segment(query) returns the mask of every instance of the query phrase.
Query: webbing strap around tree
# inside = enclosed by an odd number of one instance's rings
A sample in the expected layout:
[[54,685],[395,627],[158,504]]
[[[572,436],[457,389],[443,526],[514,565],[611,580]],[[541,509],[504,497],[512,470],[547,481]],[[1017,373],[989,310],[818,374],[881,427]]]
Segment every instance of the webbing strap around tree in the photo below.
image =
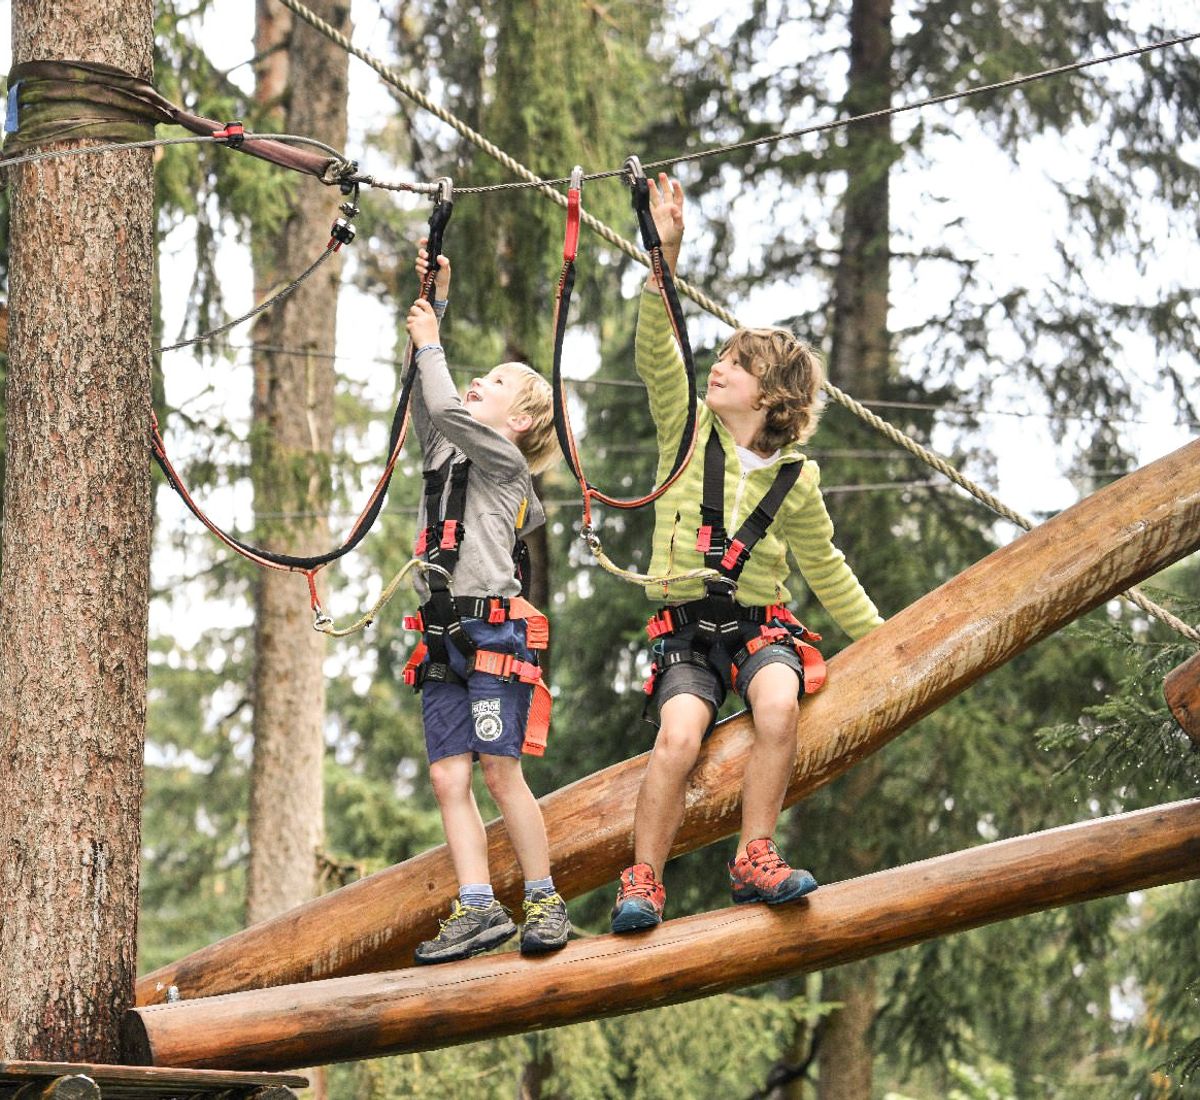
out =
[[116,142],[139,141],[152,138],[155,124],[175,124],[199,135],[226,136],[228,145],[250,155],[317,178],[328,184],[338,184],[350,165],[324,154],[306,151],[285,143],[259,138],[240,144],[236,132],[228,134],[227,125],[189,112],[165,99],[150,83],[113,66],[96,62],[37,60],[15,64],[8,74],[9,101],[6,116],[4,154],[14,156],[54,142],[83,138]]
[[557,287],[554,322],[553,377],[553,410],[556,433],[567,463],[583,494],[585,531],[592,527],[591,499],[623,509],[638,508],[656,500],[678,479],[693,454],[697,429],[697,398],[694,360],[679,300],[671,273],[663,258],[661,242],[650,211],[648,183],[635,157],[630,157],[628,163],[633,208],[638,219],[643,245],[648,253],[675,337],[683,357],[688,387],[688,405],[686,422],[671,469],[660,485],[644,496],[635,498],[617,498],[603,492],[590,483],[584,473],[568,414],[562,366],[563,349],[574,280],[581,211],[581,169],[576,169],[568,195],[568,214],[564,248],[564,264]]

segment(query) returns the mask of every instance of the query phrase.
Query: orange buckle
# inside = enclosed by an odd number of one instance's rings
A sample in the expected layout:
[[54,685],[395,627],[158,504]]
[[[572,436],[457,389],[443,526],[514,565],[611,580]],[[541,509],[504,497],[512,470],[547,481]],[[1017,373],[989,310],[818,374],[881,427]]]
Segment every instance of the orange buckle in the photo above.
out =
[[487,619],[488,623],[497,624],[507,621],[508,616],[501,600],[497,598],[488,598],[489,609]]
[[512,664],[512,672],[521,683],[531,684],[540,682],[542,674],[541,667],[531,662],[514,660]]
[[495,651],[477,650],[474,659],[473,670],[505,678],[511,675],[514,663],[514,655],[501,653]]
[[415,557],[419,557],[423,555],[427,548],[427,540],[428,528],[423,528],[414,542],[413,552]]
[[713,529],[711,525],[705,525],[697,528],[697,536],[695,548],[699,552],[707,554],[711,548],[711,542],[713,533]]
[[456,548],[458,537],[459,520],[447,520],[443,522],[441,536],[439,545],[442,550],[452,550]]
[[403,669],[403,680],[409,687],[417,687],[418,670],[424,659],[427,651],[425,643],[421,642],[414,649],[410,655]]
[[734,539],[730,543],[722,558],[721,563],[722,569],[731,570],[738,564],[742,552],[746,549],[744,544],[740,540]]
[[423,617],[419,611],[403,617],[403,626],[405,630],[424,631],[424,624]]
[[647,622],[646,629],[648,637],[652,640],[664,635],[673,633],[675,628],[672,615],[669,609],[665,609],[654,616]]

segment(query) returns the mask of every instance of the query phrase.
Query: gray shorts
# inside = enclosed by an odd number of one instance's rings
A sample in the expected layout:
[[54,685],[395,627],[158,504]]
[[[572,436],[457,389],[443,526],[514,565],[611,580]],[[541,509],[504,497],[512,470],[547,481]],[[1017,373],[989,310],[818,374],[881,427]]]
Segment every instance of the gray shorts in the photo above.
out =
[[[804,678],[803,665],[790,639],[763,646],[742,664],[735,687],[732,682],[732,654],[718,643],[709,650],[710,663],[702,666],[692,661],[682,661],[667,666],[656,678],[653,694],[648,701],[645,713],[646,720],[658,727],[660,721],[661,707],[668,699],[681,694],[693,695],[709,703],[713,709],[710,728],[731,686],[745,701],[749,687],[758,671],[770,663],[781,663],[797,672],[799,693],[803,692]],[[659,664],[667,652],[688,648],[697,627],[690,625],[654,642],[651,655]],[[741,643],[730,640],[730,645],[740,648]]]

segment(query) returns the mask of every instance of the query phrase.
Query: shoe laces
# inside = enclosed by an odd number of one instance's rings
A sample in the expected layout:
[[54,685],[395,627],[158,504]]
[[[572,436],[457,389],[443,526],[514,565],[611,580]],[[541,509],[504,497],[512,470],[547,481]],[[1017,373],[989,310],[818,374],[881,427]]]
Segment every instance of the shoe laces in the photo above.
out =
[[639,879],[630,872],[627,876],[623,875],[621,880],[620,897],[623,899],[635,896],[649,900],[653,899],[659,884],[652,878]]
[[534,922],[542,920],[550,916],[552,910],[562,903],[562,898],[556,893],[537,900],[525,900],[524,904],[526,920]]
[[449,928],[453,923],[467,916],[467,909],[457,897],[453,902],[450,914],[444,919],[439,919],[439,934]]
[[748,855],[747,859],[753,869],[765,872],[772,872],[782,869],[791,869],[772,844],[762,856],[752,860]]

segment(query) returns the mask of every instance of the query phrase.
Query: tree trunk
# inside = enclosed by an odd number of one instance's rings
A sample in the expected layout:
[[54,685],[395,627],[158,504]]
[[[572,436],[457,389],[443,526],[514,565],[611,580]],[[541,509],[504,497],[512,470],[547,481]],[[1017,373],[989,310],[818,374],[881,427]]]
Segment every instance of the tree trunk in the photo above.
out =
[[[305,581],[299,575],[263,570],[256,587],[255,675],[253,688],[254,730],[247,920],[252,925],[311,899],[316,888],[316,855],[323,841],[324,637],[312,629]],[[330,261],[298,292],[263,318],[254,331],[258,345],[289,351],[256,351],[253,442],[256,530],[266,546],[298,555],[324,551],[332,542],[326,517],[329,505],[334,383],[333,354],[340,262]],[[259,0],[257,44],[260,55],[288,40],[288,53],[270,52],[259,72],[258,96],[263,102],[284,101],[287,131],[316,137],[339,149],[346,141],[347,54],[306,25],[281,19],[277,5]],[[277,282],[304,270],[325,243],[336,211],[337,192],[304,179],[299,183],[292,214],[270,247],[255,255],[256,295],[265,296]],[[313,5],[319,15],[349,33],[348,5],[325,0]]]
[[[861,400],[882,396],[888,380],[890,340],[887,322],[890,254],[889,170],[895,155],[888,116],[848,128],[846,141],[847,175],[840,260],[836,278],[831,361],[831,379]],[[843,1002],[844,1007],[833,1012],[823,1028],[819,1054],[819,1100],[870,1100],[872,1083],[872,1049],[870,1030],[874,1017],[876,963],[869,961],[833,973],[822,999]],[[888,107],[892,97],[891,0],[854,0],[850,17],[850,65],[845,109],[856,114]],[[847,793],[835,801],[836,833],[851,839],[846,854],[854,873],[864,874],[871,862],[865,849],[861,808],[874,790],[880,765],[875,759],[865,762],[847,779]]]
[[[151,289],[154,221],[152,154],[139,150],[26,164],[12,171],[11,336],[7,389],[8,443],[0,597],[4,629],[0,633],[0,898],[0,1058],[115,1062],[121,1016],[133,1001],[146,678],[151,486],[147,444],[150,410]],[[15,0],[12,8],[14,61],[82,58],[114,65],[145,79],[152,73],[152,0],[96,0],[86,7],[63,0]]]

